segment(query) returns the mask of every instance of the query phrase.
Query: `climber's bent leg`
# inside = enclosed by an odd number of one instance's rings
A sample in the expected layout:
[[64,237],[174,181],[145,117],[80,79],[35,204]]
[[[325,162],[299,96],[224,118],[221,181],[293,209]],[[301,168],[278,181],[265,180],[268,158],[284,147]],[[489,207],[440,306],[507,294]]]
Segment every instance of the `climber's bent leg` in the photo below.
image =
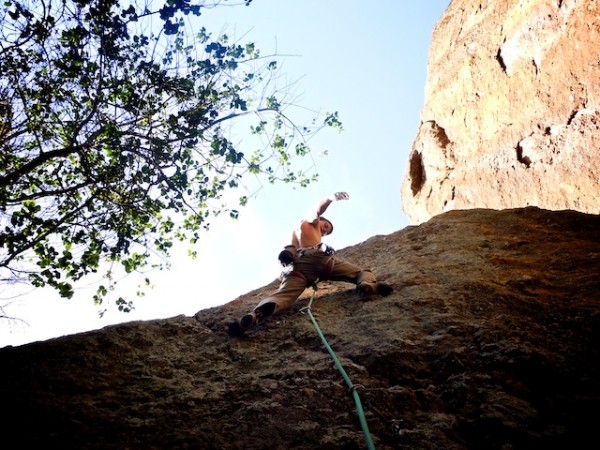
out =
[[229,335],[241,335],[247,330],[251,328],[267,317],[273,314],[277,315],[282,313],[289,309],[306,288],[308,280],[299,274],[293,274],[287,276],[282,282],[277,292],[260,302],[251,313],[245,315],[238,321],[233,322],[229,328]]
[[369,295],[376,294],[384,296],[388,295],[392,292],[393,288],[388,284],[377,280],[372,271],[368,269],[362,269],[354,264],[341,260],[333,259],[333,263],[329,277],[332,281],[346,281],[356,284],[358,291],[362,294]]

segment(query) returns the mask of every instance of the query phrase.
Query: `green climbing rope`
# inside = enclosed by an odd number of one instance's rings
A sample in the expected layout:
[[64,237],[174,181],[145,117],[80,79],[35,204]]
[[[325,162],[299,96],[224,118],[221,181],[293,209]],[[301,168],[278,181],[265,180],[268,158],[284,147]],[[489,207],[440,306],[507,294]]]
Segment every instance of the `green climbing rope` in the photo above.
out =
[[307,307],[305,308],[316,330],[324,345],[334,361],[338,369],[342,375],[351,392],[355,402],[361,426],[368,449],[373,450],[375,449],[368,427],[362,406],[360,398],[356,389],[361,385],[354,385],[332,349],[328,343],[312,313],[312,303],[317,291],[316,281],[313,287],[314,290]]

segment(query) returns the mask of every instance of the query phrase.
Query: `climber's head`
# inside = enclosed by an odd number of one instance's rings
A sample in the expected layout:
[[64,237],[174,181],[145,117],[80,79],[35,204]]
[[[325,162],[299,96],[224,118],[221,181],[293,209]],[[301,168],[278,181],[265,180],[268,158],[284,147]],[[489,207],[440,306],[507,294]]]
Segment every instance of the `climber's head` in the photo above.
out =
[[319,224],[322,236],[323,235],[330,235],[333,231],[333,225],[329,220],[324,217],[320,216],[322,217],[319,217]]

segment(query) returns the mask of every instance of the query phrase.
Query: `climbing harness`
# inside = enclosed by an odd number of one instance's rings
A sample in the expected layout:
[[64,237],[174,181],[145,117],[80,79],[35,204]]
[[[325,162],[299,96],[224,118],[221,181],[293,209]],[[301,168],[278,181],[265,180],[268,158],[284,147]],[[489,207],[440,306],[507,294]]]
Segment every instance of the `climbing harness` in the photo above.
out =
[[318,280],[312,285],[313,289],[313,293],[310,299],[308,306],[301,310],[306,310],[321,340],[328,351],[349,388],[349,393],[351,393],[354,399],[362,429],[368,449],[373,450],[375,449],[368,427],[357,388],[365,387],[359,384],[353,384],[322,332],[312,312],[312,303],[315,297],[317,290],[317,284]]

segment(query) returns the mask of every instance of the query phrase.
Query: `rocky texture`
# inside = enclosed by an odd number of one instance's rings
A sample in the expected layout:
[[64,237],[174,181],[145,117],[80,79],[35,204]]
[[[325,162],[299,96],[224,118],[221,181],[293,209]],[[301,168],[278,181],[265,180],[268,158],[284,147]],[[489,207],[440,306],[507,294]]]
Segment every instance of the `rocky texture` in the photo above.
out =
[[[372,438],[377,449],[592,449],[597,442],[596,428],[600,418],[600,217],[570,211],[556,212],[530,208],[505,211],[477,210],[448,212],[418,226],[374,238],[339,252],[339,256],[372,268],[396,288],[390,297],[361,298],[345,283],[321,283],[312,310],[324,333],[359,392]],[[308,290],[290,313],[264,323],[245,338],[229,339],[225,333],[229,321],[251,309],[259,299],[277,287],[275,282],[223,306],[200,311],[196,316],[130,323],[20,347],[0,349],[0,395],[4,417],[0,423],[3,449],[39,448],[84,449],[352,449],[366,448],[352,397],[303,310],[312,291]]]
[[403,209],[414,224],[420,223],[443,211],[478,207],[502,209],[533,205],[552,210],[570,209],[597,214],[600,210],[600,0],[519,0],[487,1],[453,0],[434,29],[428,63],[428,76],[420,126],[413,144],[402,186]]

